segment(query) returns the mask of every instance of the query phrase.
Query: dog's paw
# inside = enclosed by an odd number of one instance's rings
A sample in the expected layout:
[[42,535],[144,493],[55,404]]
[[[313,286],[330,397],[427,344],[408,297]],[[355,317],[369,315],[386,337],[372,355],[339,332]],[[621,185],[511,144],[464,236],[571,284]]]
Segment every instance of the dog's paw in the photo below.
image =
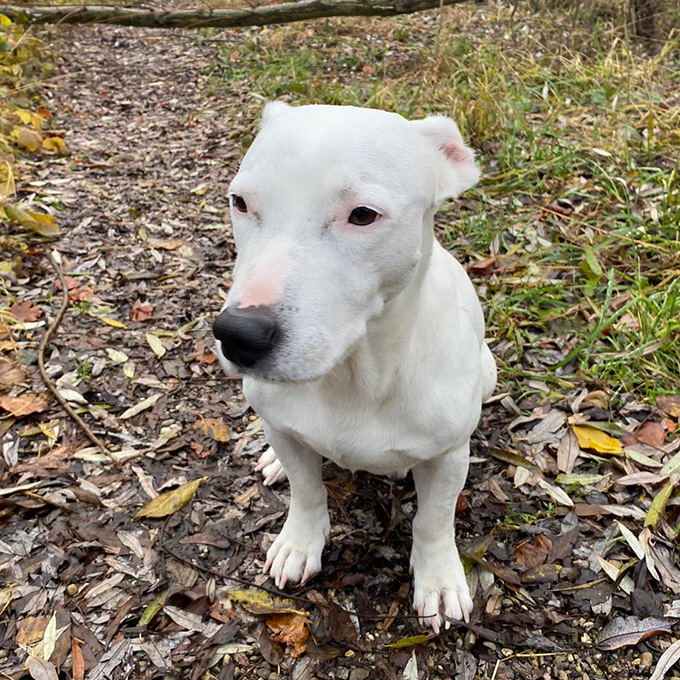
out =
[[269,573],[278,588],[284,588],[287,583],[303,583],[309,579],[321,570],[321,558],[324,546],[330,534],[330,524],[327,512],[320,512],[311,517],[306,513],[304,517],[294,518],[289,516],[281,532],[268,551],[264,571]]
[[413,605],[421,624],[430,626],[435,633],[439,633],[443,622],[449,620],[469,622],[473,604],[461,562],[455,547],[451,550],[427,551],[428,555],[412,553],[411,562],[414,578],[414,596]]
[[282,464],[270,445],[261,455],[254,469],[262,473],[264,486],[270,486],[278,482],[286,479],[286,474]]

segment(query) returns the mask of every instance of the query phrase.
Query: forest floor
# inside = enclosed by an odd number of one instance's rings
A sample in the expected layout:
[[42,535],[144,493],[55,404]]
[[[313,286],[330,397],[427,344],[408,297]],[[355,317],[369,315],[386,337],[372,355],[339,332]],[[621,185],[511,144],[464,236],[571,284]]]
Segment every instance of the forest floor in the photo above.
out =
[[[59,27],[45,35],[57,63],[42,92],[45,137],[64,139],[68,155],[58,146],[24,156],[13,202],[57,221],[60,233],[51,238],[25,237],[20,266],[15,264],[17,226],[7,222],[2,251],[6,300],[0,319],[3,455],[0,459],[0,672],[2,678],[273,678],[362,680],[368,678],[552,679],[646,678],[679,656],[680,562],[678,551],[680,444],[680,240],[678,37],[638,52],[608,27],[613,19],[524,14],[493,6],[485,9],[458,8],[396,19],[331,21],[243,31],[160,31],[105,27]],[[324,466],[333,529],[322,572],[308,584],[279,595],[261,572],[266,551],[286,516],[287,484],[266,488],[252,467],[265,445],[260,421],[241,397],[240,382],[222,375],[211,350],[211,324],[229,288],[234,251],[225,190],[255,129],[263,97],[290,101],[371,105],[414,116],[449,112],[478,153],[485,181],[438,217],[438,237],[469,270],[487,311],[490,344],[499,360],[500,381],[474,439],[470,478],[458,508],[457,533],[475,603],[473,619],[430,637],[410,611],[409,544],[415,497],[413,485]],[[40,341],[64,300],[59,276],[47,256],[57,250],[70,304],[45,353],[50,380],[108,448],[106,454],[93,445],[46,389],[37,367]],[[135,517],[150,500],[174,488],[164,518]]]

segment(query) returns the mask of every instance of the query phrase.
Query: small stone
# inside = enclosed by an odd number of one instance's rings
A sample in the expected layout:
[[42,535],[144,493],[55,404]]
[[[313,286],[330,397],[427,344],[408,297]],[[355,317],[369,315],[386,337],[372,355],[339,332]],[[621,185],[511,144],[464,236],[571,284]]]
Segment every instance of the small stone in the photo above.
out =
[[349,680],[365,680],[369,677],[370,673],[369,669],[359,668],[355,668],[350,671]]
[[78,591],[78,586],[75,584],[71,583],[66,586],[66,594],[71,597],[75,595]]
[[640,665],[645,668],[651,667],[653,660],[653,656],[651,652],[643,652],[640,656]]

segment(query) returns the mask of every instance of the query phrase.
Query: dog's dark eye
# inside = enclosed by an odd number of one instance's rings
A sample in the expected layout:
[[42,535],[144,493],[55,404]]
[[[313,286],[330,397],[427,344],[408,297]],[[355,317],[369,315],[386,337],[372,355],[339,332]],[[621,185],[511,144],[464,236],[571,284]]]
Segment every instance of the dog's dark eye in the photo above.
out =
[[360,226],[366,226],[372,224],[379,217],[379,213],[368,207],[361,206],[354,209],[351,213],[349,219],[350,223]]
[[248,213],[248,208],[245,200],[241,196],[233,194],[231,197],[231,202],[233,207],[240,212],[244,213]]

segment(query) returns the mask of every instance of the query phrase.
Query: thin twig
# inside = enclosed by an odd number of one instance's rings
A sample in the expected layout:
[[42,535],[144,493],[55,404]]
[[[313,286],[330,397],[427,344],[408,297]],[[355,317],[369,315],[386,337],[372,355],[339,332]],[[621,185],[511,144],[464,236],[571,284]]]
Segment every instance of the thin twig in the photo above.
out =
[[[248,580],[226,574],[205,566],[196,563],[177,554],[164,543],[161,535],[161,549],[178,561],[183,563],[197,570],[222,579],[230,580],[239,584],[256,588],[264,591],[281,598],[290,599],[311,606],[323,608],[325,605],[307,598],[289,593],[282,592],[264,585],[260,585]],[[390,618],[392,614],[380,615],[361,614],[345,608],[334,601],[335,605],[349,615],[353,615],[366,620],[382,620]],[[411,619],[420,618],[417,614],[401,614],[402,618]]]
[[46,387],[50,391],[73,421],[78,425],[90,441],[103,453],[113,460],[112,456],[103,443],[61,395],[47,373],[45,367],[45,352],[48,342],[59,326],[69,305],[68,287],[61,267],[52,253],[48,251],[48,257],[59,278],[63,293],[61,306],[56,316],[43,337],[38,350],[38,366],[43,381]]

